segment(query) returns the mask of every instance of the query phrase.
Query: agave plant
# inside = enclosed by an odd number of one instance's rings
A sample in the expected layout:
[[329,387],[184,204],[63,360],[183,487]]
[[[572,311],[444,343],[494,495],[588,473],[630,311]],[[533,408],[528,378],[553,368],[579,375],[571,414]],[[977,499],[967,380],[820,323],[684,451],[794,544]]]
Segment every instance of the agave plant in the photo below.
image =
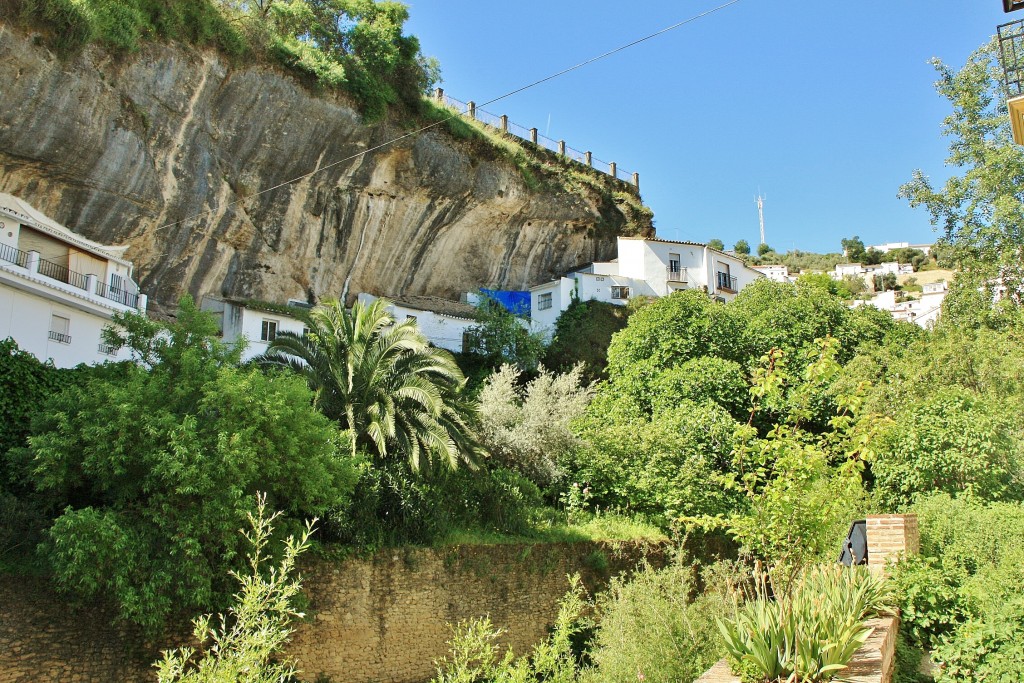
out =
[[762,681],[827,681],[847,667],[855,652],[870,636],[872,629],[864,624],[865,617],[889,611],[890,596],[884,580],[862,568],[814,567],[800,576],[790,593],[775,600],[769,598],[762,583],[755,598],[739,607],[734,618],[717,620],[727,651],[736,668]]

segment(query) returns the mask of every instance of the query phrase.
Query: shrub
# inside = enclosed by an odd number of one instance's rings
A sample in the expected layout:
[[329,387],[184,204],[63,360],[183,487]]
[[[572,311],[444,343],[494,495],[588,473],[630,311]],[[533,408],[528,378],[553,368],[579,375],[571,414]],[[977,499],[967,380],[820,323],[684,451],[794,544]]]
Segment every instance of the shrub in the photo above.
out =
[[127,364],[121,377],[97,375],[54,396],[33,420],[27,478],[63,511],[48,531],[43,551],[59,587],[78,598],[109,597],[116,603],[120,616],[155,633],[171,615],[223,605],[229,596],[225,577],[240,561],[238,529],[251,511],[256,490],[266,491],[268,502],[285,513],[289,524],[344,504],[355,482],[354,460],[349,454],[347,435],[312,407],[313,396],[300,378],[237,369],[230,364],[237,358],[213,336],[217,325],[188,299],[181,300],[178,321],[162,332],[157,323],[133,314],[115,318],[122,331],[106,335],[109,340],[131,338],[135,355],[148,361],[150,369]]
[[591,654],[595,667],[591,680],[601,682],[640,681],[693,681],[725,653],[713,617],[729,609],[730,596],[716,589],[700,594],[694,568],[680,558],[664,569],[658,570],[646,564],[630,578],[615,577],[607,590],[598,600],[599,623],[594,637]]
[[721,406],[735,419],[745,421],[749,416],[750,406],[748,380],[742,368],[737,362],[711,357],[703,357],[687,361],[658,375],[652,384],[652,410],[657,413],[676,407],[682,399],[697,403],[714,402]]
[[1021,466],[1017,430],[1002,408],[965,389],[946,388],[902,411],[878,448],[877,458],[872,467],[876,491],[882,501],[891,508],[910,503],[917,495],[932,492],[945,492],[952,495],[971,494],[985,500],[1018,499],[1024,494],[1020,485],[1024,478]]
[[907,638],[912,644],[930,649],[943,637],[951,633],[964,617],[964,607],[958,579],[942,568],[938,561],[931,557],[911,556],[900,560],[892,569],[892,579],[896,592],[896,597],[901,610],[901,636]]
[[625,327],[629,313],[629,308],[595,300],[583,301],[575,299],[557,319],[554,336],[546,352],[544,362],[547,367],[559,372],[567,372],[582,362],[584,376],[590,381],[606,377],[607,355],[612,335]]
[[313,525],[311,521],[300,538],[290,537],[284,543],[283,556],[278,564],[267,569],[269,554],[264,552],[273,535],[273,522],[278,515],[266,516],[265,497],[257,497],[256,511],[247,515],[251,532],[240,532],[252,547],[248,558],[248,573],[232,573],[240,588],[229,611],[214,621],[207,615],[194,620],[194,638],[204,646],[200,654],[190,647],[164,652],[162,659],[155,664],[158,683],[269,683],[293,679],[296,672],[294,665],[279,660],[280,650],[292,633],[289,622],[305,617],[296,607],[301,587],[301,579],[295,575],[297,557],[308,549]]
[[479,396],[480,437],[485,448],[501,466],[517,470],[540,486],[546,486],[560,478],[562,457],[577,446],[577,439],[570,429],[570,423],[582,414],[590,401],[592,390],[582,384],[582,366],[577,366],[565,374],[555,375],[541,367],[537,376],[523,387],[519,387],[520,373],[507,363],[488,378]]

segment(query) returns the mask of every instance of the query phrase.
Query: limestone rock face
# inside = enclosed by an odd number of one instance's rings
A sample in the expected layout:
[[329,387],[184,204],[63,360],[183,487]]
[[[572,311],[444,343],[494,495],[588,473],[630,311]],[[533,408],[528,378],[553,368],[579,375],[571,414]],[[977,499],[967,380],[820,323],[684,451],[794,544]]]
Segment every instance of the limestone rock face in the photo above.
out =
[[352,297],[357,293],[453,296],[479,287],[526,288],[577,265],[614,256],[614,235],[630,228],[608,192],[578,182],[574,191],[553,172],[531,191],[517,167],[482,141],[459,141],[439,127],[381,146],[415,125],[399,120],[367,126],[343,97],[319,95],[273,65],[235,65],[214,52],[155,43],[132,55],[113,55],[95,47],[62,61],[27,34],[0,29],[0,190],[21,196],[47,214],[92,239],[111,244],[127,244],[143,291],[158,303],[172,303],[184,292],[265,299]]

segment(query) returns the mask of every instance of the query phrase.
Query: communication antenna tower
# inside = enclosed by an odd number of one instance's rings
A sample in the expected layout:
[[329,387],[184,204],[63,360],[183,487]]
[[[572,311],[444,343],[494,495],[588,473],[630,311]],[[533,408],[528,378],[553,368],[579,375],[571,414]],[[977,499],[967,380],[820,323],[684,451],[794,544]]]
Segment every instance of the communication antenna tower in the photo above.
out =
[[762,196],[759,191],[756,201],[758,207],[760,230],[760,244],[766,244],[765,236],[764,221],[763,209],[765,197]]

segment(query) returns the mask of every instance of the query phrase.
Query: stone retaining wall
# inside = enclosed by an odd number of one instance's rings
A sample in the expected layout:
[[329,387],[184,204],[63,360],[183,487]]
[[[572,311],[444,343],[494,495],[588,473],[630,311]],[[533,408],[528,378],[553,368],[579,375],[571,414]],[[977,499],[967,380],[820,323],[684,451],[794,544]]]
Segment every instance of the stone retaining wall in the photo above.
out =
[[[307,620],[299,625],[287,652],[298,661],[304,681],[419,683],[435,675],[434,661],[446,654],[451,623],[486,615],[507,632],[505,642],[521,653],[546,636],[568,584],[567,574],[579,572],[590,589],[602,588],[611,576],[634,568],[644,555],[661,564],[661,549],[644,544],[567,543],[537,545],[463,546],[439,549],[388,549],[370,558],[341,561],[313,560],[303,567],[304,585],[310,601]],[[112,611],[100,605],[71,609],[42,580],[0,576],[0,683],[130,683],[154,680],[151,664],[159,657],[160,644],[145,643],[136,630],[112,626]],[[181,638],[161,643],[165,647],[184,643]]]

